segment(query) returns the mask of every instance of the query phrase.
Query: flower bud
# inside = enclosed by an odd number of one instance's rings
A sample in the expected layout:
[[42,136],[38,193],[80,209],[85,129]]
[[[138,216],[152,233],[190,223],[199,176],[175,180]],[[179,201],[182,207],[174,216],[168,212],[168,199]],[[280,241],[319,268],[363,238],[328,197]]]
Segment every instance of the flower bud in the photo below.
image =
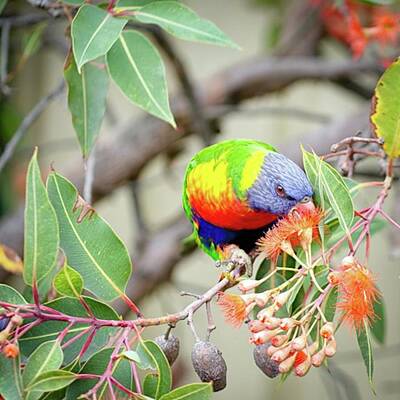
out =
[[272,317],[274,312],[272,307],[268,307],[258,312],[257,317],[258,320],[264,323],[271,317]]
[[334,332],[333,322],[326,322],[322,327],[320,331],[320,336],[324,338],[325,339],[330,339],[332,336]]
[[277,351],[281,349],[278,347],[276,347],[272,345],[270,345],[267,350],[267,353],[270,357]]
[[224,389],[226,386],[226,373],[227,369],[226,364],[219,349],[212,343],[203,341],[199,341],[194,344],[191,356],[194,369],[202,382],[212,382],[213,389],[215,392]]
[[246,305],[247,306],[254,303],[256,295],[257,294],[251,293],[248,294],[240,295],[241,299],[243,300]]
[[284,318],[281,320],[280,327],[282,330],[287,331],[292,328],[296,325],[296,321],[294,319],[290,318]]
[[256,364],[264,374],[271,378],[276,377],[279,373],[279,366],[277,362],[271,359],[271,358],[268,354],[268,350],[271,346],[267,343],[263,344],[255,347],[253,353],[254,359]]
[[327,357],[331,357],[335,355],[336,351],[336,341],[334,337],[332,336],[328,341],[325,347],[325,354]]
[[251,333],[256,333],[266,329],[266,325],[262,322],[258,320],[253,320],[249,322],[248,326]]
[[291,294],[291,292],[290,291],[286,291],[284,292],[279,294],[275,299],[275,305],[279,308],[281,308],[286,303],[289,298]]
[[311,243],[313,238],[313,228],[309,227],[304,229],[300,232],[300,243],[304,251],[307,251],[308,247]]
[[16,326],[21,326],[23,322],[23,318],[20,315],[16,314],[11,318],[11,322]]
[[291,256],[295,255],[293,248],[290,242],[290,241],[285,240],[281,242],[280,247],[282,251],[290,255]]
[[282,361],[279,365],[279,372],[282,373],[286,373],[290,371],[294,364],[296,358],[296,354],[295,354],[291,356]]
[[238,286],[239,290],[243,293],[245,293],[256,288],[260,283],[258,280],[251,279],[247,279],[239,282]]
[[298,351],[303,350],[306,346],[307,342],[307,338],[306,335],[302,335],[300,336],[295,338],[292,342],[291,346],[293,350]]
[[271,338],[271,344],[274,346],[278,347],[282,345],[288,340],[288,336],[285,334],[281,335],[278,335]]
[[264,291],[266,292],[256,294],[255,301],[258,307],[264,307],[268,302],[271,297],[271,292],[269,291]]
[[346,270],[347,269],[352,267],[356,265],[357,262],[353,256],[347,256],[342,259],[341,264],[342,269]]
[[288,345],[283,348],[277,351],[273,354],[271,358],[279,363],[286,359],[288,356],[292,355],[292,350],[290,345]]
[[311,358],[311,362],[314,367],[317,367],[321,366],[324,361],[326,356],[325,353],[325,348],[322,348],[321,350],[314,354]]
[[164,353],[170,365],[174,363],[177,358],[179,354],[180,343],[178,338],[175,336],[171,334],[170,333],[167,339],[165,335],[157,336],[154,340],[159,346]]
[[340,283],[341,272],[333,271],[329,273],[327,278],[330,285],[335,286]]
[[19,354],[19,350],[17,346],[14,344],[10,343],[6,345],[3,350],[4,355],[8,358],[16,358]]
[[252,343],[258,345],[263,344],[270,341],[272,337],[273,337],[278,334],[279,330],[264,330],[253,334],[251,341]]
[[280,318],[271,317],[265,321],[266,328],[270,330],[278,328],[280,326],[281,320]]
[[297,376],[301,377],[305,376],[308,372],[311,366],[311,362],[310,357],[307,357],[307,358],[304,362],[300,364],[295,367],[294,372]]
[[318,350],[319,345],[318,341],[316,341],[311,344],[311,345],[307,347],[307,353],[311,356],[317,352]]

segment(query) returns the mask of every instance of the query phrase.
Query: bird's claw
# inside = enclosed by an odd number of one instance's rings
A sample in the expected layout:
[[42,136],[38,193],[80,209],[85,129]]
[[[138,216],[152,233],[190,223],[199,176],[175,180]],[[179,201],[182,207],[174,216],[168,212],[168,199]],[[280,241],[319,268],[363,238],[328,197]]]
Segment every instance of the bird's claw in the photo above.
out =
[[253,271],[253,265],[250,256],[243,250],[236,246],[232,245],[233,246],[229,246],[228,253],[228,257],[224,260],[215,262],[217,268],[221,267],[225,267],[225,272],[229,274],[232,271],[236,268],[240,269],[244,269],[247,276],[251,278]]

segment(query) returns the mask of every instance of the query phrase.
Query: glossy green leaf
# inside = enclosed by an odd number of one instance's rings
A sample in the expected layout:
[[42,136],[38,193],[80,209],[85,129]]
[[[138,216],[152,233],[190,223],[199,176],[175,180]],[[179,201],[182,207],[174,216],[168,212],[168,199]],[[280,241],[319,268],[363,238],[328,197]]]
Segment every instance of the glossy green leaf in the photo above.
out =
[[374,365],[372,345],[370,337],[369,327],[368,326],[368,322],[364,319],[364,326],[356,331],[358,344],[360,349],[361,354],[366,368],[368,379],[373,390],[373,379]]
[[384,139],[384,149],[389,158],[395,158],[400,156],[400,99],[398,95],[400,91],[400,59],[398,59],[390,65],[379,80],[376,87],[371,116],[371,120],[374,132],[377,137]]
[[31,391],[34,393],[40,392],[39,393],[59,390],[69,385],[76,380],[76,374],[69,371],[61,370],[52,370],[41,374],[26,388],[27,391]]
[[127,351],[126,351],[121,355],[131,361],[136,362],[134,363],[139,363],[140,361],[140,357],[136,351],[131,350]]
[[[322,199],[326,199],[332,209],[337,217],[342,228],[348,235],[354,219],[354,204],[348,188],[340,174],[331,166],[322,160],[316,155],[308,152],[303,149],[303,164],[308,177],[314,189],[317,198]],[[321,185],[323,193],[321,193]]]
[[20,357],[13,358],[9,358],[5,357],[3,353],[0,353],[0,393],[4,400],[13,400],[22,399],[22,395],[23,391],[22,386],[22,382],[20,366]]
[[43,343],[31,354],[24,369],[22,377],[25,391],[27,391],[26,400],[34,400],[39,399],[43,391],[38,391],[39,389],[32,393],[29,388],[40,375],[51,370],[58,369],[61,365],[63,361],[63,352],[58,341],[54,340]]
[[82,66],[87,62],[106,54],[117,39],[121,32],[127,21],[123,19],[114,18],[110,13],[96,6],[85,4],[78,11],[73,20],[71,27],[72,47],[78,71],[80,71]]
[[50,173],[47,185],[50,200],[56,212],[60,227],[61,245],[68,260],[68,264],[80,273],[84,281],[84,286],[98,297],[109,302],[118,296],[123,296],[131,271],[131,261],[127,250],[121,240],[112,229],[94,210],[85,215],[88,205],[79,197],[76,189],[67,179],[56,173]]
[[86,1],[84,0],[58,0],[59,2],[70,5],[75,5],[77,6],[82,4]]
[[386,325],[385,308],[382,296],[378,296],[374,303],[374,311],[375,317],[373,321],[371,322],[370,327],[371,333],[378,343],[383,344],[385,343],[386,331]]
[[140,368],[145,369],[151,368],[157,370],[159,379],[157,381],[157,385],[154,396],[156,400],[157,400],[163,395],[167,393],[171,390],[172,380],[171,370],[169,364],[165,355],[158,345],[154,341],[146,340],[139,343],[136,349],[141,361],[138,365]]
[[[68,324],[67,322],[51,321],[47,321],[29,330],[19,341],[24,356],[32,353],[41,343],[56,339],[58,335]],[[67,297],[62,297],[45,304],[49,307],[68,315],[80,317],[89,317],[87,311],[77,298]],[[111,320],[116,320],[119,318],[115,311],[108,305],[97,300],[87,297],[82,297],[96,318]],[[108,327],[98,330],[92,342],[82,360],[84,360],[91,356],[92,354],[105,346],[111,336],[117,332],[115,328]],[[64,357],[65,363],[70,363],[79,353],[89,334],[88,333],[77,339],[64,350]],[[64,343],[86,330],[91,324],[80,324],[71,327],[63,342]]]
[[110,74],[115,83],[128,98],[132,102],[151,114],[166,121],[175,127],[175,122],[169,106],[167,85],[164,65],[159,53],[152,43],[143,35],[135,31],[124,31],[107,54],[107,63]]
[[338,292],[337,287],[333,287],[328,294],[325,301],[325,305],[324,312],[325,316],[328,321],[333,321],[336,312],[336,308],[338,297]]
[[78,272],[67,265],[63,265],[65,266],[59,271],[54,280],[54,286],[58,293],[61,295],[72,297],[78,297],[81,295],[83,288],[83,280],[81,276]]
[[211,383],[192,383],[194,384],[189,384],[178,388],[162,396],[160,400],[207,400],[211,399],[213,392]]
[[81,149],[83,156],[87,157],[91,150],[99,133],[104,115],[106,106],[106,99],[108,88],[108,76],[103,59],[87,63],[81,68],[81,73],[79,73],[74,59],[70,57],[64,73],[68,88],[68,104],[72,117],[72,121]]
[[157,389],[158,383],[159,378],[157,374],[156,374],[151,373],[146,375],[143,381],[143,394],[151,398],[155,398],[157,393]]
[[121,9],[128,10],[134,10],[138,9],[155,1],[166,1],[164,0],[118,0],[116,6],[117,10]]
[[48,24],[47,22],[37,24],[27,37],[23,46],[23,52],[22,50],[21,61],[25,61],[37,52],[41,46],[43,34]]
[[[24,297],[15,289],[9,286],[4,284],[0,284],[0,301],[16,305],[21,304],[25,304],[27,303]],[[0,311],[1,313],[2,309],[0,306]]]
[[[79,373],[95,374],[99,375],[103,374],[106,369],[113,351],[113,348],[104,348],[92,356],[81,369]],[[113,375],[120,383],[126,387],[134,390],[132,387],[133,383],[132,382],[131,369],[128,361],[121,358],[117,360]],[[79,398],[79,396],[89,391],[96,383],[98,379],[86,379],[84,380],[77,380],[68,387],[66,396],[66,400],[75,400]],[[102,398],[102,394],[107,393],[107,386],[104,384],[98,393],[98,399]],[[120,394],[122,399],[122,393],[115,387],[116,395]]]
[[144,23],[149,23],[158,25],[171,34],[181,39],[208,43],[236,48],[240,48],[236,44],[219,29],[215,24],[208,20],[201,18],[192,10],[186,6],[176,1],[160,1],[158,2],[152,2],[136,11],[135,16],[138,20]]
[[24,267],[23,276],[26,283],[31,286],[35,281],[38,282],[51,272],[56,264],[59,242],[59,236],[57,220],[54,210],[48,198],[45,187],[41,179],[39,167],[37,161],[37,150],[35,150],[29,165],[27,174],[25,216],[24,249]]

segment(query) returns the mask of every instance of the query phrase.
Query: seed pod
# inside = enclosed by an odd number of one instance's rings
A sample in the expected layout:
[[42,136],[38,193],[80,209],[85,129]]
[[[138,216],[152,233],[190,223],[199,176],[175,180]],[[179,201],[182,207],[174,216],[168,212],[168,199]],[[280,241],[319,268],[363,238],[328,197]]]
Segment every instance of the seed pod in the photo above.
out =
[[177,358],[179,354],[180,343],[178,338],[175,336],[171,334],[170,333],[167,340],[164,335],[159,336],[154,339],[154,340],[160,347],[164,353],[170,365],[174,363]]
[[0,321],[0,332],[4,330],[7,326],[10,320],[10,318],[6,317],[0,317],[1,318]]
[[268,349],[270,346],[269,342],[255,347],[253,353],[254,359],[256,364],[262,372],[266,375],[271,378],[275,378],[279,373],[279,365],[276,361],[272,360],[270,356],[267,353]]
[[226,387],[226,377],[227,367],[220,351],[212,342],[198,341],[193,347],[191,356],[194,369],[202,382],[212,382],[214,392],[222,390]]

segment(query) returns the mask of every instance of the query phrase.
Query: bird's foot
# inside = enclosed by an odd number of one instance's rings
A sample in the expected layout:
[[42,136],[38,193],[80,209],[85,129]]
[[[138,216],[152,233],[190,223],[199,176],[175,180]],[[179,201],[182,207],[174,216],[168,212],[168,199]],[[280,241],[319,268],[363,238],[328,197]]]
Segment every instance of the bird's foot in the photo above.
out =
[[[250,257],[246,252],[235,245],[229,245],[224,248],[223,253],[223,261],[217,261],[216,266],[219,267],[225,267],[225,273],[230,274],[233,270],[238,269],[241,276],[244,272],[248,277],[251,277],[253,272],[253,266],[252,261]],[[238,277],[234,277],[235,279]]]

